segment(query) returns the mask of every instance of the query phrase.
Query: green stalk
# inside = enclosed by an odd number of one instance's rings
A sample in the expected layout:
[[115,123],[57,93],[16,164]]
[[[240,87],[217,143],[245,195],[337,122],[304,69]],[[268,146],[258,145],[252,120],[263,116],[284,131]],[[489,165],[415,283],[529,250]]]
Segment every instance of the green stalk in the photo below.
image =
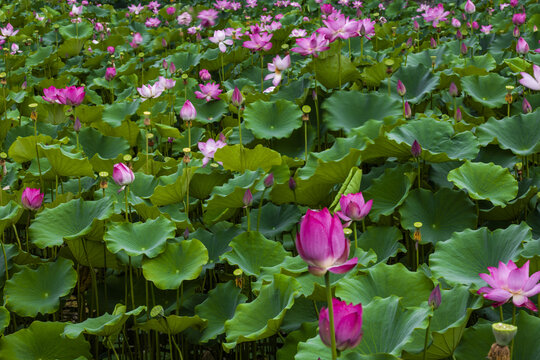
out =
[[115,349],[114,345],[110,339],[109,337],[108,340],[109,345],[113,351],[116,360],[120,360],[120,359]]
[[2,249],[4,259],[5,271],[5,279],[6,281],[9,280],[8,268],[8,264],[7,255],[5,250],[4,243],[5,242],[1,241],[0,242]]
[[329,323],[330,327],[331,343],[332,359],[337,360],[336,340],[335,337],[334,316],[332,300],[332,292],[330,284],[330,275],[328,271],[325,274],[325,280],[327,299],[329,315]]
[[363,57],[364,40],[364,39],[363,35],[361,38],[361,50],[360,59],[364,58]]
[[[513,303],[512,305],[513,306],[512,321],[512,325],[515,325],[516,321],[516,307]],[[510,359],[512,359],[513,355],[514,342],[514,338],[512,338],[512,340],[510,350]]]
[[418,187],[420,190],[421,186],[421,175],[420,162],[418,158],[417,159],[417,165],[418,181]]
[[342,42],[341,38],[339,38],[338,43],[338,73],[339,89],[341,90],[342,85],[341,74],[341,56]]
[[246,207],[247,224],[247,231],[250,232],[251,230],[250,214],[249,207]]
[[264,76],[263,78],[264,72],[264,66],[263,62],[264,60],[262,52],[262,49],[260,53],[261,65],[261,92],[262,94],[264,90],[263,88]]
[[225,77],[224,72],[224,67],[223,54],[222,52],[220,57],[221,59],[221,82],[223,82]]
[[129,184],[125,189],[125,221],[128,222],[129,222],[128,215],[128,194]]
[[317,86],[317,82],[316,78],[317,76],[317,72],[315,59],[314,57],[312,61],[314,70],[315,95],[315,99],[314,100],[316,113],[317,125],[317,141],[318,151],[322,150],[321,149],[320,142],[320,125],[319,108],[318,103]]
[[12,225],[16,238],[19,248],[19,250],[23,251],[22,250],[22,247],[20,239],[16,228],[15,224],[12,224]]
[[259,203],[258,213],[257,218],[257,226],[256,230],[258,233],[259,229],[261,216],[262,210],[262,205],[267,188],[265,187],[264,191],[263,189],[263,195],[262,193],[261,199]]
[[431,321],[432,316],[429,316],[428,319],[428,325],[426,331],[425,339],[424,343],[423,360],[426,360],[427,354],[427,348],[429,337],[429,333],[430,329]]
[[358,247],[357,240],[357,228],[356,223],[357,222],[353,221],[353,229],[355,244],[355,249],[359,248]]
[[40,163],[40,159],[38,147],[37,128],[37,120],[38,119],[34,120],[34,132],[35,138],[36,156],[40,180],[40,184],[42,189],[44,190],[44,186],[41,169]]
[[307,164],[308,156],[308,129],[307,125],[308,121],[304,121],[304,131],[305,149],[305,161]]

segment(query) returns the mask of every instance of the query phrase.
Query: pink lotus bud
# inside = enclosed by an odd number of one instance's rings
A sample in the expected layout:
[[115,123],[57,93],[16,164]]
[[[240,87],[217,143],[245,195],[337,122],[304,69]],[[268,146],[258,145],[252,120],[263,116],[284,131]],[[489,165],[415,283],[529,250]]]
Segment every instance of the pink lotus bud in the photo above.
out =
[[458,95],[458,89],[454,82],[452,82],[449,87],[449,95],[453,97],[457,97]]
[[115,53],[115,48],[112,46],[108,46],[107,48],[107,52],[112,55],[113,54]]
[[109,67],[106,69],[105,78],[107,81],[111,81],[116,75],[116,68],[112,67]]
[[419,24],[415,19],[413,23],[414,28],[416,31],[419,30]]
[[189,230],[187,227],[183,233],[183,236],[186,241],[189,237]]
[[24,208],[31,210],[38,210],[41,206],[43,202],[44,195],[40,189],[29,188],[25,188],[22,194],[21,201]]
[[430,40],[430,45],[432,48],[436,48],[437,47],[437,43],[435,39],[432,36]]
[[295,191],[295,190],[297,186],[296,182],[293,177],[290,177],[288,184],[289,187],[291,191]]
[[127,166],[123,163],[118,163],[114,165],[113,170],[113,176],[112,176],[115,183],[121,186],[125,186],[131,184],[134,180],[134,176],[135,178],[133,171]]
[[163,69],[167,70],[168,68],[168,64],[166,60],[167,59],[163,59],[162,64]]
[[74,122],[73,128],[75,132],[79,132],[82,126],[80,120],[78,116],[77,116]]
[[459,106],[456,110],[454,118],[456,122],[460,122],[462,119],[462,114],[460,109]]
[[513,35],[516,39],[517,38],[520,36],[520,32],[518,27],[516,25],[513,30]]
[[458,19],[454,18],[453,18],[451,22],[452,26],[456,28],[459,28],[461,26],[461,22]]
[[475,12],[476,8],[474,4],[471,0],[467,0],[467,3],[465,4],[464,11],[468,14],[473,14]]
[[314,90],[312,90],[312,97],[314,101],[317,101],[318,97],[317,96],[317,92]]
[[513,24],[517,26],[524,24],[526,20],[526,13],[524,12],[522,13],[517,13],[513,15],[512,20]]
[[174,7],[170,6],[171,7],[167,7],[166,12],[169,16],[173,15],[175,13],[176,9]]
[[516,45],[516,52],[519,54],[525,54],[529,52],[529,46],[527,42],[521,37],[520,37]]
[[458,29],[456,32],[456,37],[458,40],[462,40],[463,38],[463,36],[460,30]]
[[248,207],[252,205],[253,201],[253,197],[252,193],[250,189],[246,189],[242,202],[243,200],[244,207]]
[[242,95],[238,87],[235,87],[231,98],[231,102],[234,106],[238,107],[242,104],[244,100]]
[[512,7],[516,7],[518,4],[518,0],[510,0],[510,4]]
[[421,154],[422,153],[422,149],[420,145],[417,140],[414,140],[414,141],[411,147],[411,153],[414,158],[418,158]]
[[224,143],[226,143],[227,140],[223,133],[220,133],[219,136],[219,140]]
[[532,112],[532,107],[530,103],[528,102],[526,98],[524,98],[522,104],[522,110],[524,114],[528,114],[528,113]]
[[180,112],[180,117],[185,121],[191,121],[195,119],[197,115],[196,109],[195,108],[192,103],[188,100],[186,100]]
[[163,48],[167,47],[167,42],[165,38],[162,38],[162,47],[165,47]]
[[440,287],[439,284],[438,284],[431,293],[429,297],[428,304],[430,306],[434,309],[437,309],[440,305],[442,300],[441,295]]
[[[357,305],[349,304],[334,298],[332,299],[336,346],[337,350],[342,351],[354,348],[360,343],[363,335],[362,326],[362,304]],[[323,343],[329,347],[331,346],[331,337],[329,321],[329,312],[327,308],[323,307],[320,312],[319,319],[319,334]]]
[[411,47],[413,43],[413,39],[410,37],[409,37],[406,43],[407,48],[410,48]]
[[365,202],[362,193],[357,193],[353,194],[342,195],[340,199],[340,206],[341,210],[335,213],[343,220],[347,222],[354,221],[359,221],[363,219],[367,216],[370,211],[372,206],[373,200]]
[[406,88],[404,84],[403,84],[401,80],[398,80],[397,85],[397,92],[402,98],[406,93]]
[[199,71],[199,78],[203,81],[208,81],[212,80],[212,75],[205,69],[201,69],[203,70]]
[[176,68],[174,63],[172,61],[169,65],[169,72],[172,74],[176,72]]
[[408,119],[412,116],[412,111],[410,106],[408,102],[406,101],[404,104],[404,116],[407,120]]
[[468,49],[465,43],[462,43],[461,46],[460,50],[462,55],[466,55],[468,51]]
[[264,180],[264,184],[266,188],[269,188],[273,186],[274,182],[274,177],[273,173],[270,173]]
[[321,12],[326,15],[329,15],[333,13],[334,11],[334,9],[332,5],[327,3],[321,6]]

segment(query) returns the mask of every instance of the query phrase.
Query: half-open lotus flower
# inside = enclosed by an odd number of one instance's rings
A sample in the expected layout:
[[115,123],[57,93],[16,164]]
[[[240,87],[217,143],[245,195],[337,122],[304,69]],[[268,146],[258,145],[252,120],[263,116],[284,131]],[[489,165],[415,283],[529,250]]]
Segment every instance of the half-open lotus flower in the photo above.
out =
[[44,195],[40,189],[29,188],[25,188],[22,194],[21,201],[24,208],[31,210],[38,210],[41,206],[43,201]]
[[519,81],[522,85],[532,90],[540,90],[540,66],[536,65],[533,65],[533,69],[534,77],[525,72],[520,73],[522,77]]
[[372,206],[373,200],[366,201],[365,203],[362,193],[352,194],[342,195],[340,199],[340,203],[341,211],[337,211],[336,214],[342,219],[347,222],[354,221],[358,221],[363,219],[369,212]]
[[[362,304],[357,305],[349,304],[343,301],[333,298],[332,301],[334,316],[334,322],[336,345],[337,350],[342,351],[356,347],[360,342],[363,336],[362,325]],[[331,338],[328,308],[323,307],[320,312],[319,319],[319,334],[323,343],[329,347],[331,346]]]

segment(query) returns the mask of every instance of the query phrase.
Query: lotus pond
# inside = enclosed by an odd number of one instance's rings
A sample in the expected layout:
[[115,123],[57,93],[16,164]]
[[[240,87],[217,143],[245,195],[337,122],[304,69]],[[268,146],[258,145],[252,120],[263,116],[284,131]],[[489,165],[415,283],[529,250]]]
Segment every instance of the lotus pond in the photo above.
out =
[[535,0],[446,1],[422,3],[410,1],[242,0],[130,3],[110,1],[23,0],[0,3],[0,227],[2,231],[0,259],[0,360],[66,359],[148,359],[413,360],[540,359],[540,320],[538,313],[540,286],[540,42],[540,4]]

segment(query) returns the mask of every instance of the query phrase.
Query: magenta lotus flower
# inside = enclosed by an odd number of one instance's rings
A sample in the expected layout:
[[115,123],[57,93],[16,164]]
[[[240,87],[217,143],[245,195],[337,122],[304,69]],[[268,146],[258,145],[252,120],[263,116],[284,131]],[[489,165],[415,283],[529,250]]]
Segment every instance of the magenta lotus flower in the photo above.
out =
[[482,273],[478,275],[488,283],[489,287],[483,287],[478,290],[478,294],[483,294],[484,299],[485,298],[496,302],[492,305],[496,307],[502,305],[511,299],[516,307],[525,307],[533,311],[537,311],[536,305],[528,298],[540,293],[540,270],[529,277],[529,260],[520,268],[511,260],[506,264],[499,262],[498,268],[492,267],[488,267],[490,275]]
[[492,29],[492,25],[482,25],[480,31],[485,34],[486,34],[486,35],[490,33]]
[[145,22],[145,25],[146,27],[155,28],[159,27],[160,23],[161,25],[161,20],[158,18],[147,18]]
[[[215,141],[214,139],[210,138],[206,143],[204,142],[198,142],[198,145],[199,149],[204,156],[202,163],[204,168],[212,158],[213,159],[214,155],[217,150],[217,149],[222,148],[227,145],[224,141],[220,140]],[[217,162],[220,163],[221,165],[221,162]]]
[[249,34],[250,40],[243,42],[243,47],[256,51],[262,50],[267,51],[272,48],[272,44],[270,41],[274,34],[269,34],[264,32],[260,32],[262,33]]
[[167,15],[172,16],[175,12],[176,11],[175,7],[171,6],[170,6],[166,8],[166,11]]
[[192,20],[192,16],[187,12],[184,12],[177,17],[177,22],[179,25],[186,26],[190,24]]
[[329,16],[329,18],[322,21],[326,27],[322,27],[317,30],[318,33],[322,34],[331,42],[335,41],[337,38],[346,39],[357,36],[358,27],[359,25],[357,21],[351,19],[340,13],[335,16]]
[[108,46],[107,48],[107,52],[111,55],[115,53],[115,48],[112,46]]
[[214,26],[216,20],[218,16],[218,12],[216,10],[212,9],[207,9],[209,10],[203,10],[198,13],[197,18],[201,20],[201,26],[206,27]]
[[208,102],[214,99],[217,100],[222,91],[223,90],[219,89],[219,84],[212,82],[213,83],[203,84],[199,84],[200,90],[202,91],[195,91],[195,94],[196,98],[200,99],[204,99]]
[[9,23],[5,26],[6,27],[0,28],[0,31],[3,37],[7,38],[13,36],[14,36],[20,31],[18,30],[14,30],[13,26]]
[[411,154],[414,158],[418,158],[421,154],[422,152],[422,148],[418,141],[415,139],[411,147]]
[[185,121],[191,121],[195,119],[197,115],[197,113],[195,108],[192,103],[188,100],[186,100],[182,107],[180,111],[180,117]]
[[529,46],[525,39],[522,38],[524,37],[520,37],[516,45],[516,52],[520,54],[525,54],[529,52]]
[[282,77],[282,72],[290,67],[291,62],[290,61],[290,56],[286,55],[283,59],[278,55],[273,58],[273,62],[268,64],[268,70],[273,73],[266,75],[265,80],[273,79],[272,82],[274,86],[278,86],[280,84]]
[[396,90],[397,88],[397,92],[402,98],[406,93],[406,88],[404,84],[403,84],[401,80],[398,80]]
[[308,38],[300,38],[296,39],[296,43],[297,47],[292,48],[291,51],[296,52],[300,54],[305,56],[310,55],[317,57],[320,52],[325,51],[329,49],[329,41],[323,34],[314,33]]
[[450,13],[449,11],[445,11],[444,8],[443,4],[439,3],[436,7],[430,8],[428,7],[422,15],[422,16],[427,23],[432,22],[432,26],[436,28],[439,23],[439,22],[443,22],[447,21],[447,16],[451,14]]
[[241,106],[244,101],[242,94],[238,88],[238,87],[235,86],[231,99],[231,102],[234,106],[239,107]]
[[207,69],[203,69],[199,71],[199,76],[202,81],[207,81],[211,80],[211,75]]
[[350,243],[345,237],[340,219],[337,214],[331,215],[327,208],[320,211],[316,211],[308,209],[300,224],[300,230],[297,234],[296,243],[297,250],[302,259],[307,263],[309,272],[317,276],[322,276],[328,271],[335,273],[345,273],[352,269],[358,263],[358,258],[348,259],[350,247]]
[[44,195],[40,189],[30,188],[25,188],[22,194],[21,199],[22,204],[24,208],[31,210],[38,210],[41,206],[43,201]]
[[[334,322],[336,346],[337,350],[342,351],[354,348],[359,344],[363,336],[362,325],[362,304],[357,305],[349,304],[333,297],[332,301],[334,316]],[[331,337],[329,317],[329,313],[328,308],[322,307],[319,316],[319,334],[322,341],[326,346],[331,347]]]
[[375,30],[374,28],[375,22],[369,19],[370,18],[366,18],[358,21],[358,31],[357,29],[359,36],[366,37],[369,41],[371,38],[371,36],[375,34]]
[[138,92],[143,99],[142,101],[144,101],[151,98],[156,98],[160,96],[163,93],[164,89],[160,83],[156,82],[155,84],[151,85],[142,85],[142,87],[138,88],[137,89]]
[[514,25],[519,26],[525,23],[526,19],[526,13],[524,12],[522,13],[517,13],[513,15],[512,20],[512,21]]
[[343,220],[347,222],[353,221],[357,221],[361,220],[366,217],[370,210],[372,206],[373,200],[366,201],[365,203],[362,193],[357,193],[353,194],[341,195],[340,202],[341,211],[337,211],[336,214]]
[[83,101],[85,96],[85,91],[83,87],[70,86],[64,89],[58,89],[57,98],[60,103],[65,105],[76,106],[80,105]]
[[44,88],[43,90],[44,94],[42,97],[44,100],[50,103],[57,104],[61,104],[59,100],[58,99],[58,94],[61,89],[57,89],[55,86],[51,86],[48,88]]
[[116,75],[116,68],[114,67],[109,67],[106,69],[105,78],[107,81],[111,81]]
[[113,179],[117,185],[120,185],[121,187],[120,191],[124,190],[125,186],[134,182],[135,176],[132,170],[127,166],[123,163],[116,163],[113,168]]
[[215,33],[214,34],[211,38],[210,36],[209,39],[212,43],[218,44],[218,46],[221,52],[226,52],[227,48],[227,46],[229,46],[233,45],[233,41],[230,39],[226,39],[226,34],[224,30],[217,30],[213,32]]

